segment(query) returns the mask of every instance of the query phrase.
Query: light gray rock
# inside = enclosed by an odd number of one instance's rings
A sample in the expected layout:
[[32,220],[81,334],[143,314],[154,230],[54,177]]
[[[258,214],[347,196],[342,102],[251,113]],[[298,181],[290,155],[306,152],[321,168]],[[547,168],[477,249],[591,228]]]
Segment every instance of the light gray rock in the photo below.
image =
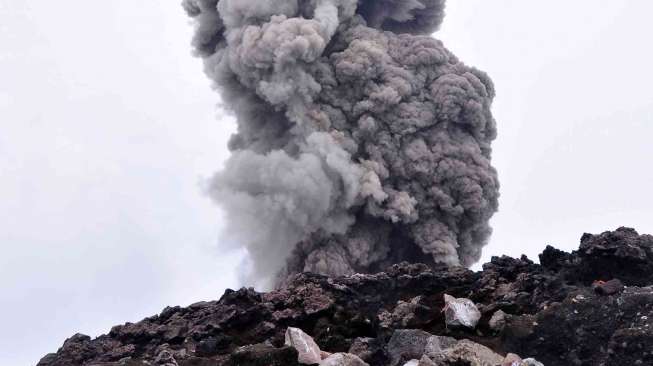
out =
[[526,358],[528,359],[524,359],[520,365],[521,366],[544,366],[542,363],[532,358]]
[[444,309],[446,325],[450,327],[466,327],[472,329],[474,329],[481,317],[481,313],[471,299],[463,298],[455,298],[452,296],[446,294],[444,295],[445,305]]
[[522,361],[521,357],[515,354],[511,353],[507,354],[504,360],[501,365],[504,366],[520,366]]
[[497,332],[501,332],[505,328],[506,322],[506,313],[501,310],[497,310],[492,316],[489,322],[489,327],[493,330]]
[[306,334],[301,329],[289,327],[285,334],[285,344],[296,349],[298,353],[298,363],[310,365],[313,364],[319,364],[322,360],[321,355],[321,351],[318,345],[314,342],[313,338]]
[[458,341],[455,339],[450,337],[436,336],[431,336],[427,341],[424,352],[424,356],[425,355],[434,359],[443,354],[445,350],[452,347],[456,345]]
[[422,330],[408,329],[401,329],[394,332],[387,346],[387,351],[390,358],[390,366],[404,365],[401,363],[414,359],[420,359],[425,352],[426,346],[432,335]]
[[335,353],[323,360],[318,364],[321,366],[370,366],[358,357],[352,354],[346,353]]
[[[457,341],[453,344],[447,343],[444,347],[440,347],[440,351],[436,351],[435,348],[425,355],[436,365],[455,365],[462,364],[472,366],[490,366],[503,365],[504,357],[498,354],[486,347],[468,340]],[[423,364],[429,366],[428,362]],[[447,339],[444,336],[439,338]]]
[[[405,330],[395,330],[387,346],[387,351],[391,361],[390,366],[426,366],[462,364],[472,366],[492,366],[503,365],[504,357],[496,353],[487,347],[468,340],[457,340],[449,337],[435,336],[421,330]],[[523,366],[521,365],[507,365],[511,366]]]

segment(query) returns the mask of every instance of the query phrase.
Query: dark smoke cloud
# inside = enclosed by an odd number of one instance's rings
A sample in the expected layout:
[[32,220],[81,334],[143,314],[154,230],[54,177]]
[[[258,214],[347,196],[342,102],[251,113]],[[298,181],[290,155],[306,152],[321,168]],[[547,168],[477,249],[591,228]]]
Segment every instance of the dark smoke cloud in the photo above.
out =
[[332,275],[374,271],[401,260],[468,266],[478,260],[491,232],[488,221],[497,209],[498,183],[496,172],[490,164],[491,142],[496,136],[495,122],[489,110],[495,92],[491,80],[482,72],[464,65],[429,34],[442,23],[445,0],[185,0],[183,6],[197,24],[193,45],[197,54],[204,59],[206,72],[214,82],[224,102],[237,118],[238,130],[229,143],[233,152],[225,168],[212,178],[208,194],[227,211],[231,238],[247,249],[252,260],[252,281],[269,285],[276,275],[282,283],[286,275],[306,270]]

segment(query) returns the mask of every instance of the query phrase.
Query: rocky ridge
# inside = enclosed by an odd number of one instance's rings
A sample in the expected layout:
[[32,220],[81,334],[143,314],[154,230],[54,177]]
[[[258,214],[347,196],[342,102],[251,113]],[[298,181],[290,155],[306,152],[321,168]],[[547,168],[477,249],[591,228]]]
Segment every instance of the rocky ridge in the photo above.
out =
[[[95,339],[79,334],[67,339],[59,350],[42,358],[37,366],[116,365],[220,366],[225,365],[299,365],[298,347],[286,338],[290,328],[301,330],[315,342],[323,365],[501,365],[536,365],[526,360],[518,362],[515,354],[536,359],[544,365],[653,365],[653,235],[640,235],[633,229],[621,228],[597,235],[584,234],[578,251],[567,253],[548,246],[540,256],[540,265],[526,258],[494,257],[479,273],[462,268],[430,268],[421,264],[398,264],[381,273],[332,278],[307,273],[294,276],[285,288],[261,294],[251,289],[229,290],[217,301],[195,303],[186,308],[168,307],[159,314],[138,322],[113,327],[110,332]],[[473,326],[448,326],[445,294],[456,298],[469,299],[481,315]],[[469,353],[490,352],[483,358],[472,359]]]

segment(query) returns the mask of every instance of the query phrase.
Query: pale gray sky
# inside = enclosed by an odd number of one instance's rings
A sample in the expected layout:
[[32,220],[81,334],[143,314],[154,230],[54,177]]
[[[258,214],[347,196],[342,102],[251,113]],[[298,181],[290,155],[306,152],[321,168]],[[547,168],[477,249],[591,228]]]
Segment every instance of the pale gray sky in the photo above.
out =
[[[160,311],[165,306],[218,298],[225,288],[238,285],[234,270],[240,255],[218,250],[220,214],[200,192],[199,182],[220,167],[227,155],[225,144],[234,122],[220,114],[216,97],[202,73],[200,62],[190,57],[190,27],[177,1],[0,0],[0,299],[3,329],[0,335],[0,365],[19,366],[34,364],[46,353],[56,351],[66,337],[79,331],[96,337],[115,324],[137,320]],[[494,219],[495,234],[484,255],[537,255],[547,243],[574,250],[583,231],[598,232],[625,224],[653,234],[652,206],[653,106],[650,37],[653,32],[653,3],[646,1],[598,1],[450,0],[443,29],[437,36],[464,61],[490,73],[499,92],[494,107],[500,136],[495,145],[495,161],[502,183],[501,209]]]

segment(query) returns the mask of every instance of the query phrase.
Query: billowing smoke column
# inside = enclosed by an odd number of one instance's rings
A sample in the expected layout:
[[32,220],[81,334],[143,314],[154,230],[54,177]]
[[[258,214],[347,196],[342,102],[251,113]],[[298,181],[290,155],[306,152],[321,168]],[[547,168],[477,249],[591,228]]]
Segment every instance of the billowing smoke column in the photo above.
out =
[[282,283],[288,274],[304,271],[335,275],[374,271],[403,260],[468,266],[478,260],[491,232],[488,221],[498,207],[498,177],[490,162],[492,141],[497,134],[490,108],[494,93],[492,81],[482,72],[464,65],[437,40],[428,36],[442,23],[445,0],[185,0],[182,5],[197,24],[193,45],[226,105],[237,117],[238,130],[229,143],[233,152],[224,169],[214,176],[208,189],[211,197],[227,211],[231,237],[246,248],[252,260],[252,281],[262,284]]

